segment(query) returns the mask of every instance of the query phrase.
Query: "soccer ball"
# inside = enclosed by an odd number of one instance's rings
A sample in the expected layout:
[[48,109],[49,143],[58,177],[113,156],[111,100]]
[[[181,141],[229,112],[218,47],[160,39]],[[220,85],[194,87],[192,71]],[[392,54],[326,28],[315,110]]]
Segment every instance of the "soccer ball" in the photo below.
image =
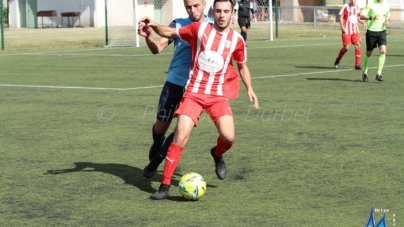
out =
[[206,190],[206,183],[204,179],[200,174],[191,172],[182,176],[178,186],[180,194],[186,199],[195,201],[202,197],[205,194]]

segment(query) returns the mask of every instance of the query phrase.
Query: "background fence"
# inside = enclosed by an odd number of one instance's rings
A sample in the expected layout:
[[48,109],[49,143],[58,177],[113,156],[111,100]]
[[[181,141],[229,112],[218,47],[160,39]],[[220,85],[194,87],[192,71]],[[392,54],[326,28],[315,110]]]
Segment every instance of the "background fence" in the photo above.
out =
[[[8,1],[4,8],[4,40],[6,50],[39,49],[85,47],[114,46],[140,46],[145,45],[143,38],[136,35],[137,18],[146,15],[153,16],[156,21],[163,24],[167,24],[175,17],[188,17],[181,1],[156,0],[152,1],[122,0],[73,0],[69,1],[45,0],[26,0],[25,6],[18,0]],[[254,5],[258,21],[253,23],[248,34],[248,41],[261,40],[267,40],[271,38],[270,20],[272,19],[273,28],[277,27],[273,32],[278,32],[278,28],[306,25],[307,29],[314,28],[325,28],[339,30],[339,11],[343,3],[326,6],[303,5],[297,6],[287,5],[287,1],[278,1],[279,7],[272,6],[272,12],[270,16],[269,1],[263,0],[257,0]],[[404,12],[402,4],[391,4],[392,15],[389,30],[404,31]],[[212,1],[207,1],[206,14],[209,7]],[[310,0],[307,4],[314,4],[317,0]],[[278,37],[284,37],[280,28]],[[234,24],[232,28],[239,30],[238,25]]]

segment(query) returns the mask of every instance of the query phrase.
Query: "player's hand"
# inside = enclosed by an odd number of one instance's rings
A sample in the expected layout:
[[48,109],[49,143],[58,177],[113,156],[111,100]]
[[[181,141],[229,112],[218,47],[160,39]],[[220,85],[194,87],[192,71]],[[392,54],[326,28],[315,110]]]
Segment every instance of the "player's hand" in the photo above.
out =
[[259,109],[258,99],[255,93],[252,89],[252,88],[248,90],[247,93],[248,96],[251,102],[254,102],[254,107],[255,109]]
[[232,18],[232,24],[235,24],[235,20],[236,19]]
[[152,27],[156,24],[155,23],[150,17],[144,16],[146,17],[141,18],[138,23],[139,27],[141,27],[143,25],[147,25],[148,27]]
[[385,23],[386,26],[389,27],[389,20],[386,20]]
[[343,34],[344,32],[344,35],[346,30],[345,27],[341,26],[341,30]]
[[365,22],[363,25],[365,30],[367,30],[367,24]]
[[380,16],[380,14],[378,14],[373,17],[374,19],[378,19]]
[[152,33],[152,29],[148,26],[144,24],[140,24],[142,25],[139,25],[138,32],[139,35],[143,37],[147,37]]

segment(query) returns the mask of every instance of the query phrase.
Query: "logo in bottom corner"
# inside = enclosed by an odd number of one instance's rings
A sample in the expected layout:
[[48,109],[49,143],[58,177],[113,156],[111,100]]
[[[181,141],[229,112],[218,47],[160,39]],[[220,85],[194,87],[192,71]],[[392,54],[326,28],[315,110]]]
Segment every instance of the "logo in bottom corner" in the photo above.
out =
[[374,213],[374,208],[372,207],[370,212],[369,217],[364,227],[388,227],[387,224],[386,219],[386,215],[384,214],[382,218],[376,223],[378,224],[375,224]]

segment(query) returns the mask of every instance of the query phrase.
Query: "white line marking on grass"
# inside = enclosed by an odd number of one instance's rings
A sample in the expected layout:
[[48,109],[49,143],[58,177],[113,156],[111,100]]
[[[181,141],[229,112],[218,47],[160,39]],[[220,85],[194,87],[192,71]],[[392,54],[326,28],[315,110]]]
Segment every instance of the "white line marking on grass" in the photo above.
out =
[[[153,54],[108,54],[81,54],[77,53],[77,54],[74,53],[58,52],[49,53],[45,52],[39,52],[37,53],[26,53],[14,54],[10,54],[0,55],[0,57],[3,56],[13,56],[28,55],[32,55],[51,56],[86,56],[84,57],[91,56],[110,57],[137,57],[148,56],[152,56]],[[174,53],[161,53],[157,55],[171,55]]]
[[[312,72],[293,74],[286,74],[282,75],[266,76],[256,77],[252,77],[252,79],[259,79],[274,78],[283,77],[298,76],[311,75],[329,73],[335,73],[349,71],[355,71],[355,69],[342,69],[344,70],[338,69],[334,69],[336,70],[332,70],[317,72]],[[403,67],[404,65],[404,64],[399,64],[401,65],[396,65],[384,66],[384,68],[397,67]],[[375,69],[378,67],[369,67],[369,69]]]
[[153,86],[140,87],[130,88],[106,88],[88,87],[68,86],[57,86],[37,85],[22,85],[4,84],[0,84],[0,86],[5,87],[18,87],[37,88],[42,88],[61,89],[77,89],[96,90],[113,90],[117,91],[136,90],[153,88],[159,88],[163,87],[163,85]]
[[75,52],[93,51],[97,51],[104,50],[106,49],[102,49],[98,48],[99,49],[91,49],[75,50],[67,50],[63,51],[61,50],[55,51],[43,52],[39,52],[23,53],[8,54],[4,54],[0,55],[0,57],[3,56],[10,56],[27,55],[36,55],[41,54],[58,53]]
[[[5,56],[10,56],[29,55],[60,56],[58,55],[67,56],[101,56],[110,57],[108,56],[115,57],[134,57],[153,56],[154,54],[121,54],[82,54],[76,53],[74,52],[96,51],[106,50],[105,48],[101,48],[99,49],[95,49],[73,50],[58,51],[40,52],[21,53],[9,54],[1,54],[0,57]],[[341,44],[339,43],[325,43],[323,44],[316,44],[294,45],[280,46],[258,47],[251,47],[248,49],[258,49],[279,48],[300,47],[317,46],[321,46],[335,44]],[[169,52],[165,53],[161,53],[157,55],[172,55],[173,53],[174,52],[167,53]],[[109,47],[107,48],[116,49],[120,49],[119,47],[115,48]]]
[[300,45],[294,45],[280,46],[276,46],[260,47],[252,47],[247,49],[262,49],[279,48],[287,48],[291,47],[292,48],[297,47],[301,47],[318,46],[322,46],[336,44],[341,44],[339,43],[326,43],[322,44],[316,44]]
[[[160,88],[164,86],[162,85],[150,86],[141,87],[127,88],[115,88],[89,87],[67,86],[59,86],[37,85],[26,85],[6,84],[0,84],[0,87],[18,87],[37,88],[41,88],[62,89],[77,89],[98,90],[104,90],[121,91],[134,90],[149,89]],[[286,77],[297,76],[312,75],[330,73],[335,73],[349,71],[354,71],[355,69],[338,69],[334,70],[330,70],[317,72],[311,72],[303,73],[291,74],[277,75],[269,76],[253,77],[250,79],[262,79],[275,78]],[[385,68],[398,67],[404,67],[404,63],[399,65],[394,65],[384,66]],[[369,69],[378,68],[376,67],[369,67]]]
[[[121,54],[73,54],[67,53],[59,54],[55,53],[57,54],[41,54],[39,55],[54,56],[61,56],[59,55],[66,56],[91,56],[108,57],[135,57],[150,56],[154,54],[133,54],[129,55]],[[174,53],[161,53],[157,55],[171,55]],[[30,54],[33,55],[37,55],[35,54]]]

